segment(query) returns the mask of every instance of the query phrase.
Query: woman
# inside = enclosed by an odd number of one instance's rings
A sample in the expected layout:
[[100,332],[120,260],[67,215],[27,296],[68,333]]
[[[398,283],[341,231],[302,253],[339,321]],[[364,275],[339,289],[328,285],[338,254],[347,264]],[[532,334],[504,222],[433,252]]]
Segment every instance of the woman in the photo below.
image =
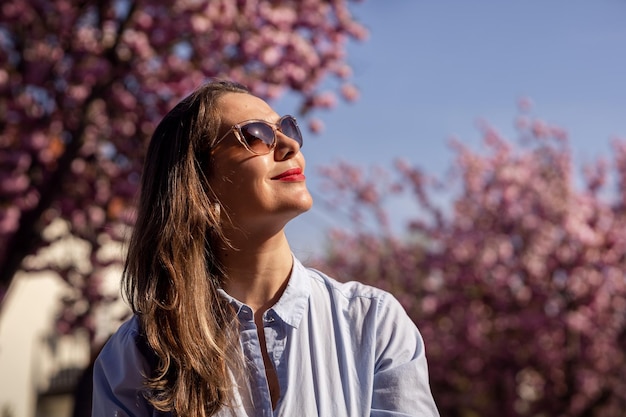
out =
[[305,268],[292,254],[283,229],[289,220],[311,208],[312,200],[306,187],[301,133],[293,116],[279,117],[266,102],[250,94],[243,86],[229,82],[212,82],[195,91],[166,115],[154,133],[146,156],[137,221],[131,238],[123,281],[124,291],[135,315],[111,337],[94,366],[93,416],[300,416],[438,416],[430,391],[423,343],[419,332],[391,294],[357,283],[339,283],[315,270]]

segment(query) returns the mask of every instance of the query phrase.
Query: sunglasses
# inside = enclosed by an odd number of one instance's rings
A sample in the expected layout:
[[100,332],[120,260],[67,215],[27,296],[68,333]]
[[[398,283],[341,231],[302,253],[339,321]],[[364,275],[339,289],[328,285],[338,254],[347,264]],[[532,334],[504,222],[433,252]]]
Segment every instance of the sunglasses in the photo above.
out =
[[296,141],[301,149],[303,145],[303,140],[302,135],[295,118],[290,115],[285,115],[275,124],[260,120],[249,120],[233,125],[221,138],[216,141],[214,147],[233,131],[241,144],[249,151],[254,154],[259,155],[267,154],[275,148],[277,143],[277,136],[276,131],[279,131],[286,136]]

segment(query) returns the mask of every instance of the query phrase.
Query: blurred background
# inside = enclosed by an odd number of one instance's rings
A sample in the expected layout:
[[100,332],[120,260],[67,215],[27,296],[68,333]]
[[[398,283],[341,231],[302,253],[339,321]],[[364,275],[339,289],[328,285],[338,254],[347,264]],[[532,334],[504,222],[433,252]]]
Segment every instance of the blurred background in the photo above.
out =
[[[452,136],[479,149],[482,137],[476,123],[484,119],[510,139],[515,139],[519,100],[527,99],[532,103],[532,113],[568,131],[573,156],[579,166],[611,154],[611,139],[626,136],[626,84],[623,79],[626,62],[626,54],[622,51],[626,38],[626,30],[621,23],[626,11],[622,1],[603,1],[592,4],[584,1],[522,2],[503,2],[479,0],[475,2],[432,2],[422,1],[366,2],[352,8],[355,15],[370,31],[368,41],[348,44],[348,59],[354,71],[353,81],[360,89],[359,99],[352,103],[339,102],[333,111],[320,113],[325,129],[317,135],[311,134],[304,150],[310,171],[308,182],[315,192],[319,190],[320,176],[315,173],[315,168],[343,160],[366,166],[375,165],[389,167],[398,158],[405,158],[432,174],[443,174],[451,168],[454,158],[449,145]],[[330,216],[323,208],[323,195],[318,195],[320,201],[309,215],[298,218],[289,226],[298,230],[290,236],[301,256],[317,249],[327,227],[336,227],[344,223],[346,214],[336,210]],[[292,112],[295,104],[287,98],[276,103],[279,113]],[[408,214],[397,204],[392,210],[402,225]]]
[[[147,1],[110,1],[96,9],[53,0],[2,3],[0,23],[0,252],[0,417],[78,416],[89,405],[88,366],[104,341],[129,313],[118,297],[120,266],[144,144],[159,116],[207,77],[225,76],[245,82],[282,114],[295,113],[306,129],[307,182],[315,201],[314,209],[291,222],[287,230],[295,255],[343,280],[357,279],[385,288],[398,296],[423,332],[430,358],[433,389],[443,416],[622,416],[626,408],[625,363],[624,233],[624,148],[619,145],[626,136],[626,2],[613,0],[427,2],[410,0],[343,2],[248,1],[253,7],[240,11],[234,1],[214,1],[194,10]],[[320,43],[305,41],[315,34]]]

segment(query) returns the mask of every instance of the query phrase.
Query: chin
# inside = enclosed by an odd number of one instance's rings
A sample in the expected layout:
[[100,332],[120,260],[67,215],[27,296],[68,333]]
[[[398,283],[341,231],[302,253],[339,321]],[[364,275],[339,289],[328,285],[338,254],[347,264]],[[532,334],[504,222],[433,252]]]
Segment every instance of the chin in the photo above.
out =
[[293,213],[293,217],[295,217],[310,210],[312,206],[312,202],[311,202],[307,204],[301,204],[292,206],[287,210]]
[[288,221],[310,210],[312,206],[313,202],[309,195],[309,198],[299,200],[298,202],[291,205],[285,208],[285,213],[288,217]]
[[311,195],[307,191],[306,193],[302,195],[299,201],[299,205],[301,209],[301,213],[303,213],[311,209],[313,204],[313,200]]

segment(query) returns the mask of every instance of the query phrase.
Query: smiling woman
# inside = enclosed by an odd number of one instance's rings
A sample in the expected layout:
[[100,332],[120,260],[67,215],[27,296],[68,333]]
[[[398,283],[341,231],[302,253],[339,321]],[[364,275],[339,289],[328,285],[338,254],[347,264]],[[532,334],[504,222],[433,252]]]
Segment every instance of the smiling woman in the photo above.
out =
[[430,390],[422,336],[395,298],[383,291],[354,282],[340,283],[320,272],[303,266],[292,254],[284,232],[284,225],[313,205],[306,184],[302,134],[293,116],[279,116],[269,105],[236,83],[216,81],[201,87],[170,111],[155,130],[146,156],[137,221],[132,235],[124,275],[124,292],[135,314],[108,341],[94,367],[93,416],[149,416],[166,414],[174,416],[438,416]]
[[[252,95],[238,93],[223,95],[218,102],[221,112],[221,124],[229,129],[212,152],[212,170],[208,180],[210,186],[230,219],[228,238],[237,242],[235,247],[252,244],[257,248],[265,246],[255,242],[253,230],[262,233],[266,230],[273,234],[283,229],[288,221],[311,207],[312,199],[307,189],[303,172],[305,168],[304,156],[300,151],[302,136],[294,119],[290,116],[280,118],[266,102]],[[280,233],[281,240],[286,241]]]

